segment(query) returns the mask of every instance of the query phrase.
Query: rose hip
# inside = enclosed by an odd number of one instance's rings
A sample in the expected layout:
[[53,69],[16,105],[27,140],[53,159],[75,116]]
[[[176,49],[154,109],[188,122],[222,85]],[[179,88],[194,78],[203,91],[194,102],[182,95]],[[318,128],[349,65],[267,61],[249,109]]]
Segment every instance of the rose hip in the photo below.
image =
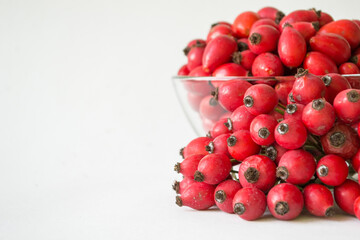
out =
[[225,63],[230,61],[233,53],[237,51],[237,44],[234,38],[226,35],[220,35],[216,37],[210,42],[208,44],[205,48],[202,61],[203,63],[203,70],[206,72],[212,72],[219,66]]
[[294,119],[286,119],[278,123],[278,124],[275,129],[275,139],[278,144],[283,147],[287,149],[296,149],[302,147],[306,141],[307,137],[307,131],[305,127],[302,122]]
[[354,213],[356,217],[360,220],[360,196],[356,198],[354,204]]
[[320,16],[318,20],[319,21],[320,27],[321,27],[333,21],[334,21],[332,17],[329,14],[322,11],[320,12]]
[[261,155],[253,155],[246,158],[241,164],[239,170],[239,181],[243,187],[255,187],[265,192],[269,191],[274,185],[276,180],[276,166],[274,162],[269,158],[265,156]]
[[197,67],[202,65],[202,61],[204,50],[206,48],[202,47],[192,47],[188,54],[187,55],[187,60],[188,58],[187,65],[188,69],[191,71]]
[[251,34],[256,27],[261,26],[265,26],[263,25],[270,26],[271,26],[278,30],[278,25],[274,20],[266,18],[267,19],[260,19],[253,24],[250,30],[250,36]]
[[292,119],[300,121],[302,121],[302,117],[303,111],[305,106],[303,104],[295,103],[291,103],[293,104],[288,104],[285,110],[284,115],[284,119]]
[[229,158],[224,154],[213,153],[203,157],[199,163],[197,170],[194,175],[194,180],[198,182],[204,182],[208,184],[217,184],[221,182],[226,179],[229,175],[232,166]]
[[357,24],[350,20],[344,19],[341,20],[333,21],[327,24],[320,28],[320,29],[317,34],[330,33],[334,33],[339,35],[345,38],[348,42],[353,50],[360,45],[360,29],[358,25],[357,27]]
[[287,103],[288,94],[289,94],[292,89],[294,81],[283,81],[285,82],[280,82],[275,85],[275,90],[277,94],[278,98],[281,103],[286,105]]
[[351,159],[355,155],[358,150],[360,146],[360,142],[359,138],[354,130],[349,126],[340,123],[336,123],[332,129],[325,135],[321,137],[321,144],[326,154],[335,154],[343,158],[347,159]]
[[213,95],[223,107],[227,110],[232,112],[235,110],[240,106],[244,104],[243,101],[245,92],[252,86],[249,82],[241,80],[233,80],[229,81],[226,81],[221,84],[217,89],[216,91],[212,93]]
[[356,64],[355,64],[351,62],[346,62],[342,64],[339,67],[339,72],[342,74],[359,74],[360,72],[360,71]]
[[199,137],[197,138],[196,138],[189,143],[184,148],[180,150],[180,154],[183,158],[187,158],[191,156],[192,155],[198,154],[207,155],[208,153],[204,147],[210,143],[212,139],[207,137]]
[[244,104],[247,109],[250,113],[254,115],[258,115],[264,113],[268,113],[272,111],[276,106],[278,103],[278,98],[276,93],[274,89],[268,85],[264,84],[256,84],[258,85],[254,85],[247,89],[244,96]]
[[261,217],[264,213],[266,209],[266,197],[264,193],[260,190],[254,187],[247,187],[240,189],[234,196],[232,205],[233,207],[233,212],[243,219],[249,221],[255,220]]
[[252,138],[255,143],[259,145],[266,146],[271,145],[275,140],[274,135],[274,131],[277,124],[277,120],[273,116],[265,114],[261,114],[257,116],[256,116],[251,123],[250,128],[250,133]]
[[253,29],[251,34],[249,37],[249,46],[250,50],[256,54],[259,54],[276,50],[278,41],[280,34],[280,33],[275,27],[267,25],[260,25]]
[[245,38],[241,38],[237,39],[238,51],[240,51],[241,52],[249,49],[248,44],[249,44],[248,39],[247,37],[243,37]]
[[284,13],[273,7],[265,7],[261,9],[256,13],[258,14],[260,18],[265,19],[271,19],[279,23],[281,20],[285,15]]
[[337,204],[341,209],[349,214],[354,215],[354,203],[356,199],[360,196],[360,187],[358,183],[352,180],[348,179],[342,184],[334,188],[334,194],[335,200]]
[[301,65],[305,57],[307,49],[306,48],[306,42],[303,36],[295,29],[291,26],[286,25],[281,34],[278,43],[278,53],[281,60],[284,65],[291,68],[297,67]]
[[174,169],[177,173],[181,173],[183,176],[188,177],[193,177],[196,170],[197,170],[200,160],[206,155],[199,154],[195,154],[197,155],[192,155],[186,158],[180,163],[175,164]]
[[317,164],[317,168],[316,172],[319,179],[325,184],[331,186],[337,186],[342,184],[346,179],[348,175],[348,167],[344,159],[338,156],[333,154],[329,154],[321,158]]
[[310,184],[305,187],[303,191],[304,199],[305,206],[308,211],[313,215],[321,217],[329,217],[334,215],[335,213],[334,202],[332,194],[328,188],[320,184]]
[[333,105],[337,115],[344,123],[349,123],[349,124],[357,122],[360,120],[360,90],[352,89],[346,89],[348,90],[344,90],[337,94],[334,100]]
[[[263,53],[259,55],[258,55],[255,59],[252,66],[252,72],[253,76],[280,76],[284,74],[284,71],[283,66],[279,57],[271,53]],[[259,83],[259,81],[256,82]]]
[[276,176],[289,183],[302,185],[307,183],[311,178],[315,174],[316,164],[314,157],[308,152],[299,148],[298,150],[291,150],[284,153],[279,162],[276,172]]
[[214,26],[210,29],[210,30],[207,37],[207,43],[208,43],[215,38],[220,35],[224,35],[233,36],[233,33],[231,29],[231,26],[224,24],[218,24]]
[[304,68],[308,70],[310,74],[311,73],[317,75],[324,75],[330,73],[338,73],[338,71],[337,67],[335,63],[331,58],[324,54],[320,52],[313,51],[308,53],[307,53],[303,64]]
[[284,28],[284,26],[286,23],[291,24],[297,22],[313,22],[318,21],[318,16],[319,18],[318,12],[314,11],[316,10],[310,9],[312,10],[297,10],[290,13],[283,18],[282,19],[279,24],[281,28]]
[[200,104],[203,98],[203,96],[195,94],[196,93],[188,92],[187,95],[187,99],[189,104],[194,111],[198,112],[200,107]]
[[307,43],[308,43],[310,39],[314,36],[319,29],[319,23],[317,22],[297,22],[292,24],[293,28],[297,30],[304,38]]
[[355,171],[358,172],[360,169],[360,148],[355,155],[353,157],[351,161],[351,163]]
[[187,66],[187,64],[186,64],[182,66],[178,71],[177,75],[180,76],[187,76],[189,73],[190,72]]
[[249,156],[256,154],[259,152],[260,148],[252,139],[249,131],[245,130],[240,130],[235,132],[229,137],[227,141],[228,145],[228,150],[231,156],[238,161],[242,161]]
[[215,187],[212,185],[207,184],[202,182],[196,182],[187,187],[187,189],[183,192],[181,196],[176,196],[176,204],[181,207],[183,206],[187,206],[194,209],[199,210],[204,210],[209,208],[215,204],[213,194],[214,196]]
[[242,51],[239,51],[234,53],[232,58],[233,62],[242,66],[247,70],[250,70],[257,55],[250,50],[246,50]]
[[216,99],[212,96],[206,96],[208,97],[204,97],[200,103],[199,110],[199,112],[201,116],[215,121],[219,119],[220,117],[225,111]]
[[233,210],[233,205],[232,207],[234,197],[237,192],[242,188],[241,184],[237,181],[233,180],[226,180],[218,185],[215,190],[214,196],[215,202],[219,209],[225,212],[230,213],[234,213]]
[[238,107],[231,115],[229,120],[228,121],[227,127],[232,129],[234,132],[240,130],[249,130],[251,122],[255,117],[255,115],[251,114],[243,104],[242,106]]
[[294,83],[292,91],[294,100],[298,103],[304,104],[305,105],[312,101],[312,100],[324,97],[326,89],[326,87],[324,83],[321,79],[321,78],[315,75],[308,72],[308,70],[300,69],[298,69],[298,74],[296,74],[296,79]]
[[346,78],[342,76],[339,74],[334,73],[330,73],[322,77],[323,82],[324,82],[326,87],[325,98],[329,103],[333,104],[334,99],[338,93],[344,90],[352,88],[351,87],[351,86]]
[[217,138],[215,137],[219,136],[223,134],[232,133],[232,131],[224,124],[228,122],[227,118],[223,118],[218,121],[217,121],[213,127],[210,131],[210,136],[213,138]]
[[334,109],[331,104],[325,101],[325,100],[321,98],[312,101],[305,106],[303,110],[302,116],[302,120],[304,124],[309,131],[311,133],[315,135],[321,136],[327,133],[333,126],[336,117]]
[[276,218],[283,220],[290,220],[296,218],[301,212],[304,206],[304,201],[303,196],[300,190],[296,186],[289,183],[283,183],[273,187],[269,192],[267,196],[267,205],[272,215]]
[[226,133],[216,137],[216,138],[205,147],[208,153],[210,154],[215,153],[219,153],[227,155],[229,157],[231,157],[228,151],[227,140],[231,135],[230,133]]
[[192,184],[197,182],[193,179],[193,175],[190,179],[190,177],[184,177],[182,181],[179,182],[177,181],[176,180],[172,186],[173,190],[178,194],[181,194]]
[[187,55],[191,49],[191,48],[196,47],[205,47],[206,45],[206,41],[205,41],[201,39],[195,39],[191,41],[187,44],[187,45],[183,50],[183,51],[186,57]]
[[[212,87],[209,83],[210,82],[202,81],[186,80],[188,81],[184,81],[184,86],[187,91],[192,93],[198,95],[204,96],[209,95],[213,88]],[[199,66],[192,70],[189,74],[189,76],[197,77],[210,76],[210,74],[203,71],[201,66]]]
[[282,147],[276,143],[272,144],[274,145],[265,148],[263,154],[268,157],[276,163],[277,166],[281,158],[288,150]]
[[248,37],[252,25],[260,18],[258,14],[254,12],[248,11],[247,11],[238,15],[235,20],[232,26],[232,29],[233,31],[237,36],[241,38],[244,37]]
[[215,70],[212,75],[212,76],[216,77],[233,76],[245,76],[247,75],[247,71],[241,65],[233,63],[226,63],[215,69]]

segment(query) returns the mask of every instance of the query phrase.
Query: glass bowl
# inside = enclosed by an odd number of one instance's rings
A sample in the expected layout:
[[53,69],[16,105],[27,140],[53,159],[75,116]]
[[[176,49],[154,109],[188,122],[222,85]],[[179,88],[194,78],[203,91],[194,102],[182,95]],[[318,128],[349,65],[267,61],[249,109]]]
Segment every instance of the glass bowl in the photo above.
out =
[[[233,77],[201,77],[179,76],[173,76],[172,80],[177,97],[188,120],[191,126],[198,136],[205,136],[208,132],[217,121],[222,118],[226,118],[230,117],[231,112],[227,111],[219,105],[217,101],[212,97],[216,92],[216,87],[226,81],[234,80],[239,81],[246,81],[252,83],[267,83],[273,86],[279,82],[291,81],[296,80],[294,76],[261,77],[249,77],[245,76]],[[346,77],[354,88],[360,89],[360,74],[341,75]],[[213,106],[212,113],[211,115],[205,116],[200,112],[202,112],[199,108],[202,101],[206,102]]]

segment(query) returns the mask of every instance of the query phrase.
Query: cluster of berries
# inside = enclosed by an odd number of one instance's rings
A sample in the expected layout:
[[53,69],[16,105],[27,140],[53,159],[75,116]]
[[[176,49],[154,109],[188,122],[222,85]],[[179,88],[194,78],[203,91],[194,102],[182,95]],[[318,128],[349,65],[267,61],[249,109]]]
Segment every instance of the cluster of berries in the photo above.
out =
[[[267,207],[274,217],[284,220],[295,219],[305,207],[314,216],[331,216],[335,213],[334,200],[342,210],[360,218],[360,185],[353,178],[360,169],[360,80],[355,77],[345,77],[339,74],[359,74],[360,34],[359,22],[354,20],[333,20],[331,16],[323,12],[313,10],[298,10],[286,15],[273,7],[266,7],[256,12],[244,12],[238,16],[233,24],[219,22],[211,28],[206,41],[198,39],[191,41],[184,50],[189,62],[180,69],[178,75],[199,77],[206,76],[222,77],[233,76],[254,76],[260,78],[253,82],[236,79],[228,81],[200,81],[184,80],[184,85],[188,92],[189,103],[202,117],[204,128],[210,131],[206,137],[199,137],[191,141],[179,152],[184,159],[173,168],[184,177],[182,181],[174,183],[173,188],[177,192],[176,203],[180,206],[186,206],[199,210],[207,209],[215,205],[224,212],[235,213],[245,220],[255,220],[263,215]],[[259,77],[273,77],[270,81]]]

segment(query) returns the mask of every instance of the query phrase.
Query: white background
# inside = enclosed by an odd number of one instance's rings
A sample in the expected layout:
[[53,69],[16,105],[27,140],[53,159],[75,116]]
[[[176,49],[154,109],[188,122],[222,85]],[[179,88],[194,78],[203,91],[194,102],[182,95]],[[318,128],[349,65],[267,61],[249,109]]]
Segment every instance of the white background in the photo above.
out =
[[246,222],[236,216],[223,213],[216,210],[196,212],[186,208],[179,208],[174,203],[175,195],[171,188],[172,180],[178,177],[172,170],[174,164],[180,160],[177,150],[195,136],[184,116],[174,94],[170,78],[186,60],[181,51],[190,39],[206,36],[210,24],[220,20],[233,21],[240,12],[247,10],[256,10],[270,3],[287,13],[294,9],[316,7],[332,14],[335,19],[346,18],[360,18],[358,1],[195,1],[83,1],[79,0],[39,1],[0,0],[0,239],[60,239],[251,239],[283,239],[318,239],[323,235],[329,240],[349,237],[358,238],[360,222],[352,217],[342,215],[326,220],[306,216],[290,222],[277,221],[269,216],[255,222]]

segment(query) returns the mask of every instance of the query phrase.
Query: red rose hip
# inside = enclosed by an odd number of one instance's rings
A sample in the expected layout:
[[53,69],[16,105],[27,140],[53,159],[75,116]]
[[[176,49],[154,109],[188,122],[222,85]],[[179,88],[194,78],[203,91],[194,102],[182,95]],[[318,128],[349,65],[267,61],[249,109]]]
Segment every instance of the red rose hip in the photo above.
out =
[[337,204],[341,209],[349,214],[354,215],[354,205],[355,201],[360,195],[360,187],[358,183],[352,180],[348,179],[342,184],[334,188],[334,194],[335,200]]
[[333,154],[329,154],[321,158],[317,164],[317,167],[316,172],[319,179],[325,184],[331,186],[337,186],[342,184],[346,179],[348,175],[348,167],[344,159],[338,156]]
[[294,119],[286,119],[278,123],[278,124],[275,129],[275,139],[278,144],[283,147],[287,149],[296,149],[302,147],[306,141],[307,137],[307,131],[305,127],[302,122]]
[[277,124],[277,120],[273,116],[264,114],[261,114],[254,118],[250,126],[250,133],[253,140],[253,141],[259,145],[266,146],[271,145],[275,140],[274,135],[274,131]]
[[181,196],[177,196],[176,199],[176,204],[181,207],[183,206],[187,206],[194,209],[199,210],[204,210],[209,208],[214,205],[215,205],[213,194],[214,195],[215,186],[211,185],[201,182],[197,182],[192,184],[183,192]]
[[246,187],[241,189],[234,195],[232,206],[233,204],[233,212],[243,219],[248,221],[255,220],[261,217],[264,213],[266,209],[266,197],[264,193],[260,190],[254,187]]
[[228,150],[231,156],[238,161],[242,161],[249,156],[253,155],[258,153],[260,149],[260,146],[255,143],[252,139],[249,131],[245,130],[240,130],[235,132],[229,137],[227,141],[228,145]]
[[197,170],[194,175],[194,180],[198,182],[204,182],[208,184],[217,184],[226,179],[229,175],[232,166],[229,158],[224,154],[213,153],[213,154],[208,155],[201,159],[198,166]]
[[328,188],[320,184],[310,184],[305,187],[303,191],[304,199],[305,206],[308,211],[313,215],[321,217],[329,217],[334,215],[335,213],[334,202],[332,194]]
[[268,85],[264,84],[256,84],[258,85],[254,85],[247,89],[244,96],[244,104],[247,109],[250,113],[254,115],[258,115],[264,113],[268,113],[272,111],[276,106],[278,103],[278,98],[276,93],[274,89]]

